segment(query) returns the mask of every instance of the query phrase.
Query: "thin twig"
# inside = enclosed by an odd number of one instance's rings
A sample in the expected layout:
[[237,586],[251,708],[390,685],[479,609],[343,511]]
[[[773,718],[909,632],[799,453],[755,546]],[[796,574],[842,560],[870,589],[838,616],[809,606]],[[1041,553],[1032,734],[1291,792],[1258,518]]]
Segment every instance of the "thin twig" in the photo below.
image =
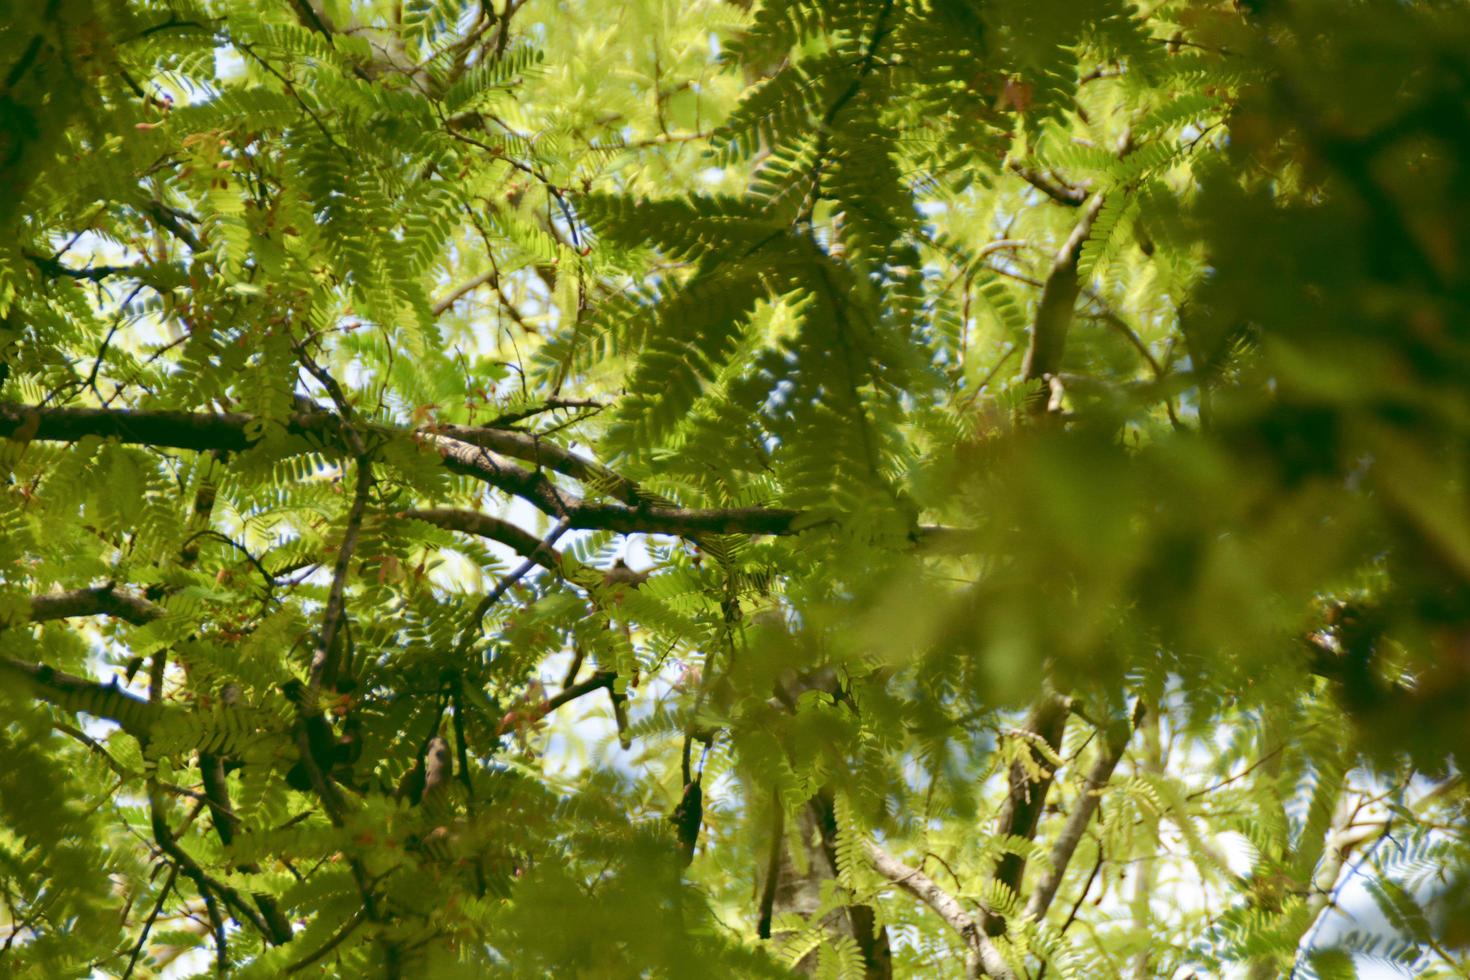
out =
[[450,308],[461,298],[480,286],[492,281],[497,277],[497,270],[492,268],[456,287],[443,297],[432,304],[431,311],[436,316],[441,315]]
[[151,912],[144,923],[141,933],[130,957],[128,965],[121,977],[121,980],[128,980],[131,976],[154,923],[159,915],[176,880],[179,869],[177,865],[171,865],[169,873]]
[[[1104,851],[1099,844],[1098,856],[1084,885],[1065,920],[1058,930],[1058,935],[1064,935],[1074,922],[1085,899],[1104,862]],[[1034,980],[1043,980],[1048,966],[1048,962],[1043,962],[1038,970]]]
[[299,972],[322,959],[349,937],[367,918],[364,912],[359,911],[340,928],[324,945],[314,952],[287,967],[284,972],[289,975]]
[[367,502],[373,483],[371,465],[366,457],[360,457],[356,463],[356,484],[344,534],[334,567],[333,576],[323,620],[320,655],[312,661],[311,685],[315,690],[325,683],[329,685],[335,683],[342,660],[338,635],[345,621],[345,586],[360,533]]
[[[504,594],[534,568],[542,563],[535,558],[528,558],[519,566],[500,580],[491,592],[484,597],[473,612],[457,646],[457,651],[462,655],[477,638],[485,615]],[[548,549],[571,527],[570,520],[563,517],[543,541],[542,545]]]
[[324,684],[335,684],[342,659],[337,636],[345,620],[345,587],[373,482],[369,452],[354,422],[354,413],[349,401],[337,381],[310,356],[302,345],[296,351],[302,364],[325,388],[341,416],[343,438],[355,459],[356,475],[354,494],[342,540],[334,566],[332,582],[323,618],[320,649],[311,664],[310,685],[314,692]]
[[602,411],[607,407],[604,403],[590,399],[571,399],[551,398],[540,404],[521,410],[504,413],[483,424],[481,428],[491,429],[505,427],[533,416],[553,411],[573,409],[588,409],[586,417],[591,414]]

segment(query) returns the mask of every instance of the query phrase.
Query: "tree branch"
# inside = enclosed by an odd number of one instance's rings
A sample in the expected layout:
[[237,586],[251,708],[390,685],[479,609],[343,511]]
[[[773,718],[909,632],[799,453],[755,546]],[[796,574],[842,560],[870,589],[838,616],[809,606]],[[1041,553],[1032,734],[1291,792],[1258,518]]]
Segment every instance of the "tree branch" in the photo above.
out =
[[452,289],[448,294],[433,303],[431,310],[435,316],[441,315],[453,306],[455,302],[475,289],[497,278],[498,272],[494,267]]
[[[1037,827],[1053,777],[1049,761],[1043,758],[1038,764],[1041,773],[1032,779],[1032,769],[1019,759],[1013,763],[1009,773],[1009,791],[997,823],[996,834],[1030,840],[1035,837]],[[1049,691],[1038,700],[1023,726],[1022,732],[1038,743],[1043,743],[1054,752],[1060,748],[1070,707],[1070,700]],[[1025,870],[1025,857],[1008,850],[996,865],[993,880],[1018,894]],[[1003,917],[987,913],[982,916],[985,933],[994,936],[1006,931]]]
[[149,270],[145,263],[125,266],[90,266],[79,268],[68,266],[58,260],[25,251],[25,257],[32,262],[42,274],[50,278],[66,278],[79,281],[98,282],[114,276],[138,279]]
[[[198,762],[207,803],[217,836],[225,847],[229,848],[238,832],[240,820],[231,807],[223,761],[218,755],[200,752]],[[269,940],[276,945],[283,945],[293,938],[291,923],[282,913],[273,895],[257,892],[252,896],[264,922],[270,929]],[[260,874],[259,864],[243,863],[236,866],[238,871],[247,874]]]
[[971,952],[967,967],[968,977],[988,976],[1002,980],[1015,980],[1016,975],[989,937],[982,930],[978,921],[966,911],[962,904],[921,871],[904,864],[875,843],[868,841],[866,845],[866,852],[874,868],[896,886],[922,901],[932,909],[952,928],[958,932]]
[[1044,174],[1017,161],[1012,161],[1008,168],[1019,177],[1057,203],[1070,207],[1077,207],[1083,204],[1087,198],[1086,188],[1069,184]]
[[107,615],[135,625],[141,625],[161,617],[165,613],[163,609],[142,596],[127,592],[117,591],[111,585],[36,596],[31,599],[29,618],[33,623],[84,616]]
[[540,403],[516,410],[507,411],[483,424],[480,428],[501,429],[536,415],[555,411],[584,410],[588,416],[604,410],[608,405],[595,399],[549,398]]
[[772,806],[773,816],[772,839],[767,861],[758,910],[757,937],[763,940],[770,940],[774,903],[779,882],[785,830],[784,825],[785,808],[778,796],[773,794]]
[[[456,646],[457,655],[461,656],[466,653],[479,634],[485,615],[504,594],[534,568],[540,562],[535,558],[528,558],[522,564],[502,578],[492,590],[477,605]],[[550,550],[554,544],[569,528],[568,520],[564,519],[558,523],[541,543],[544,548]]]
[[136,944],[133,949],[127,966],[120,980],[130,980],[138,959],[145,945],[154,923],[162,910],[167,898],[177,879],[178,865],[171,865],[169,873],[165,882],[159,893],[152,910],[145,921]]
[[1110,779],[1125,750],[1129,739],[1144,708],[1141,700],[1131,723],[1119,722],[1111,726],[1102,749],[1085,778],[1074,807],[1049,854],[1050,867],[1043,872],[1026,906],[1026,917],[1039,921],[1045,915],[1093,815],[1100,804],[1100,793]]
[[603,465],[576,455],[562,447],[546,441],[533,434],[500,428],[484,428],[441,424],[434,431],[451,437],[462,442],[488,449],[550,469],[577,480],[628,505],[635,506],[647,499],[638,489],[635,483]]
[[360,911],[344,923],[342,927],[319,948],[286,968],[284,973],[288,975],[300,972],[323,958],[339,946],[359,927],[368,919],[365,912]]
[[166,710],[120,688],[116,683],[101,684],[57,670],[45,664],[30,663],[9,657],[0,657],[0,678],[8,675],[29,685],[35,696],[69,711],[82,712],[118,723],[127,734],[145,740]]
[[247,904],[233,888],[210,877],[203,869],[178,843],[177,836],[169,826],[166,817],[167,809],[161,786],[155,774],[147,776],[147,789],[151,825],[157,845],[179,871],[194,882],[206,904],[215,931],[221,963],[225,960],[225,932],[215,901],[215,895],[222,899],[236,921],[242,924],[249,923],[269,942],[275,942],[275,930],[256,909]]
[[582,681],[568,685],[555,695],[539,703],[527,706],[525,710],[515,709],[507,713],[501,720],[495,732],[497,736],[502,735],[519,725],[534,724],[561,707],[593,692],[604,689],[612,691],[618,673],[612,670],[598,670]]
[[[569,528],[690,537],[713,534],[791,535],[817,525],[803,521],[803,512],[780,507],[690,508],[651,503],[639,497],[636,505],[617,501],[590,503],[556,486],[544,473],[523,468],[491,450],[444,434],[444,426],[418,431],[377,426],[376,432],[387,437],[412,437],[439,455],[447,468],[524,499],[548,515],[569,521]],[[254,417],[239,413],[195,413],[166,410],[68,408],[38,408],[20,405],[0,405],[0,437],[24,441],[73,441],[89,436],[116,439],[123,443],[199,451],[245,451],[257,442],[248,432]],[[528,435],[497,430],[458,429],[471,437],[522,453],[605,491],[609,489],[633,500],[637,487],[612,471]],[[287,434],[303,439],[313,450],[326,446],[351,455],[346,428],[338,417],[326,412],[296,412],[284,422]],[[974,539],[967,531],[928,526],[915,529],[918,543],[944,551],[965,548]]]
[[[193,252],[200,252],[202,244],[197,236],[182,224],[180,216],[188,217],[187,213],[169,207],[158,201],[154,201],[147,207],[147,213],[162,227],[182,242]],[[198,218],[189,218],[197,223]]]
[[[1049,274],[1044,283],[1022,367],[1024,381],[1039,381],[1060,370],[1068,332],[1080,290],[1078,266],[1081,249],[1103,204],[1103,194],[1097,193],[1086,208],[1072,232],[1056,253]],[[1037,414],[1046,410],[1047,395],[1043,392],[1029,400],[1029,410]]]
[[[252,416],[236,413],[192,413],[183,411],[82,408],[36,408],[31,406],[7,404],[0,406],[0,437],[29,441],[75,441],[88,436],[114,438],[123,443],[202,451],[211,450],[240,451],[248,448],[255,442],[246,435],[246,428],[252,421]],[[328,431],[335,420],[327,414],[313,415],[298,413],[288,422],[287,429],[292,435],[315,435],[321,442],[329,442]]]
[[591,674],[588,678],[567,687],[546,701],[542,712],[543,716],[574,700],[600,689],[612,689],[617,676],[614,670],[599,670]]
[[543,541],[514,524],[494,516],[459,508],[428,508],[401,512],[400,516],[425,522],[447,530],[469,533],[505,544],[524,557],[530,559],[550,571],[560,573],[562,569],[560,552],[546,546]]
[[[800,513],[789,509],[755,507],[700,510],[661,506],[632,506],[622,503],[586,504],[577,496],[560,491],[544,474],[522,468],[490,450],[434,431],[384,430],[391,435],[417,435],[420,443],[437,452],[451,471],[474,477],[526,500],[549,515],[570,518],[572,528],[683,536],[714,533],[795,534]],[[242,451],[256,443],[246,432],[253,417],[238,413],[192,413],[179,411],[75,408],[38,408],[0,404],[0,438],[72,442],[90,435],[161,448]],[[502,433],[516,438],[496,439],[498,445],[509,446],[579,474],[596,485],[610,479],[627,489],[632,484],[595,464],[516,433]],[[314,445],[346,449],[343,425],[337,417],[324,412],[296,412],[285,423],[287,434],[304,438]],[[483,434],[497,430],[469,430]]]
[[372,488],[372,471],[366,455],[360,455],[356,462],[356,483],[343,537],[334,566],[333,577],[323,618],[321,637],[321,649],[311,665],[310,682],[312,689],[318,689],[324,683],[331,684],[335,682],[342,661],[339,634],[346,616],[345,603],[345,590],[352,559],[360,533],[367,500]]
[[292,4],[295,8],[302,25],[318,32],[330,40],[334,31],[333,27],[327,19],[324,13],[318,10],[311,0],[292,0]]

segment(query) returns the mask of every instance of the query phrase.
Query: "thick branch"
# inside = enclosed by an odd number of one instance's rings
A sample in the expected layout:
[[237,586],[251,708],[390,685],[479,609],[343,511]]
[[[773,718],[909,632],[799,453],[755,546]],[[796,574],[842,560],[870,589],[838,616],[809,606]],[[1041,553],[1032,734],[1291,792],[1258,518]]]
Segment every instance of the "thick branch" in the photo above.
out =
[[527,500],[543,512],[556,517],[563,517],[581,500],[558,489],[544,473],[525,469],[492,451],[432,432],[418,435],[419,442],[437,452],[451,471],[478,479]]
[[1070,207],[1078,207],[1086,201],[1088,193],[1085,189],[1048,176],[1034,169],[1013,161],[1009,167],[1012,172],[1057,203]]
[[561,572],[561,556],[555,549],[547,548],[541,540],[518,526],[502,519],[474,511],[456,508],[428,508],[405,511],[401,516],[422,521],[444,529],[474,534],[506,545],[524,557],[531,559],[549,571]]
[[[1041,773],[1032,779],[1033,768],[1018,760],[1012,764],[1009,774],[1009,791],[997,823],[997,834],[1033,840],[1053,777],[1049,760],[1042,758],[1035,764]],[[1049,692],[1036,703],[1024,725],[1024,732],[1049,746],[1054,754],[1061,745],[1070,706],[1068,699]],[[993,879],[1014,893],[1018,893],[1025,871],[1026,859],[1013,851],[1007,851],[997,864]],[[987,914],[984,918],[985,931],[990,935],[1000,935],[1006,930],[1003,917]]]
[[81,712],[116,722],[131,735],[145,740],[162,715],[163,709],[124,690],[113,683],[101,684],[57,670],[47,665],[31,663],[8,657],[0,657],[0,677],[10,676],[29,685],[35,696],[70,711]]
[[230,847],[239,830],[240,822],[231,805],[228,794],[227,780],[222,757],[209,753],[200,753],[198,763],[206,800],[219,839],[225,847]]
[[[1023,379],[1027,381],[1041,380],[1059,371],[1065,349],[1066,340],[1080,291],[1078,264],[1082,247],[1102,206],[1104,196],[1096,194],[1070,235],[1057,251],[1043,288],[1022,367]],[[1030,401],[1031,411],[1039,413],[1045,409],[1047,399],[1044,394]]]
[[941,888],[920,870],[904,864],[875,843],[867,842],[866,849],[869,859],[876,870],[896,886],[914,896],[934,910],[948,925],[959,933],[972,953],[967,972],[970,977],[990,976],[1002,980],[1013,980],[1016,976],[992,941],[985,935],[976,919],[968,913],[960,902]]
[[[145,738],[165,710],[120,688],[116,683],[102,684],[57,670],[47,665],[31,663],[8,657],[0,657],[0,676],[8,675],[29,684],[35,696],[67,710],[82,712],[113,721],[134,737]],[[110,586],[36,596],[30,602],[29,620],[37,622],[84,616],[110,615],[138,626],[163,616],[162,608],[137,595],[116,591]]]
[[132,593],[118,591],[109,586],[105,586],[37,596],[31,599],[29,619],[35,623],[75,617],[106,615],[121,619],[134,625],[140,625],[159,618],[163,615],[163,609],[145,598]]
[[[877,920],[872,907],[852,901],[839,910],[845,923],[839,920],[840,933],[850,935],[857,944],[864,964],[863,980],[893,980],[892,953],[886,928]],[[830,784],[821,787],[807,802],[805,814],[797,816],[803,834],[808,824],[815,825],[818,834],[808,843],[809,876],[814,864],[818,873],[829,872],[834,878],[839,876],[839,837],[848,832],[840,827],[837,819],[834,787]],[[819,896],[822,885],[818,883]]]
[[[569,528],[690,537],[712,534],[790,535],[812,527],[798,510],[774,507],[752,507],[697,509],[648,503],[605,502],[591,503],[556,486],[545,473],[526,469],[494,451],[445,435],[443,427],[419,432],[381,427],[377,433],[388,436],[412,436],[439,455],[449,470],[472,477],[528,501],[548,515],[568,521]],[[0,437],[18,440],[74,441],[90,435],[134,444],[199,451],[242,451],[256,442],[247,432],[254,418],[241,413],[194,413],[177,411],[74,408],[38,408],[0,404]],[[634,499],[635,485],[599,465],[521,433],[500,433],[492,438],[497,446],[522,453],[603,490]],[[285,430],[315,448],[324,446],[350,453],[344,426],[336,416],[323,412],[296,412],[285,421]],[[915,538],[943,550],[966,545],[968,534],[945,528],[919,527]],[[494,430],[461,430],[488,443]]]
[[676,507],[629,507],[617,504],[581,504],[572,513],[571,527],[579,529],[607,530],[623,533],[648,533],[687,537],[711,534],[743,534],[784,535],[796,533],[803,529],[800,512],[791,509],[759,507],[696,509]]
[[[183,411],[80,408],[37,408],[21,405],[0,405],[0,437],[29,441],[74,441],[89,436],[113,438],[125,443],[201,451],[210,450],[241,451],[254,443],[245,432],[253,417],[238,413],[192,413]],[[330,434],[339,427],[334,418],[326,414],[297,413],[288,423],[288,431],[295,435],[315,435],[323,442],[336,442]]]
[[772,803],[773,817],[772,836],[758,911],[757,936],[763,940],[770,940],[774,901],[779,881],[784,839],[784,807],[779,799],[774,799]]
[[[420,442],[438,452],[450,469],[476,478],[525,499],[552,516],[569,516],[572,528],[665,534],[677,536],[717,533],[794,534],[799,512],[790,509],[753,507],[706,510],[651,506],[635,507],[617,503],[584,504],[579,497],[559,490],[544,474],[522,468],[490,450],[431,432],[422,434]],[[136,444],[201,451],[210,450],[241,451],[255,442],[246,435],[252,416],[236,413],[212,414],[157,410],[117,410],[78,408],[33,409],[24,406],[0,405],[0,437],[28,440],[73,441],[91,435]],[[325,413],[295,413],[286,423],[287,433],[343,449],[342,425],[335,417]],[[529,447],[521,438],[497,441],[583,473],[589,481],[604,485],[602,468],[562,450],[552,451],[544,442]]]
[[612,689],[617,677],[616,672],[611,670],[598,670],[582,681],[572,684],[547,700],[542,711],[543,716],[574,700],[600,689]]
[[634,483],[607,467],[577,455],[562,447],[546,441],[533,434],[500,428],[483,428],[441,424],[436,431],[462,442],[499,452],[564,474],[628,505],[637,506],[643,498]]
[[[216,755],[201,752],[198,762],[207,803],[217,835],[227,849],[239,832],[240,821],[231,806],[223,760]],[[269,939],[275,945],[282,945],[292,940],[293,932],[290,922],[282,913],[273,896],[257,892],[252,896],[264,922],[269,928]],[[237,864],[237,871],[248,874],[259,874],[261,869],[254,863]]]
[[977,933],[977,923],[957,899],[947,893],[921,871],[907,866],[875,843],[867,842],[866,849],[870,860],[876,870],[894,884],[930,906],[944,921],[968,940]]
[[1026,906],[1026,917],[1039,921],[1046,913],[1092,817],[1099,805],[1101,792],[1107,784],[1123,754],[1136,723],[1126,724],[1120,721],[1110,729],[1103,747],[1086,776],[1073,809],[1049,854],[1049,867],[1042,874]]

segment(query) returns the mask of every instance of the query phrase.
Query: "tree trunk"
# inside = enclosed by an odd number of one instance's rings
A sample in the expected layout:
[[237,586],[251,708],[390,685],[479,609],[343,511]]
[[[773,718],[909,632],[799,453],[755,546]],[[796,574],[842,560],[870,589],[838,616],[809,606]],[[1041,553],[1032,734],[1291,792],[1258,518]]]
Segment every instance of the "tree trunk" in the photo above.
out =
[[[838,878],[836,851],[838,829],[831,787],[826,787],[805,805],[797,816],[801,855],[792,854],[790,834],[782,843],[772,911],[777,918],[786,913],[793,913],[808,921],[820,910],[824,883]],[[892,976],[891,956],[886,930],[876,926],[873,910],[865,905],[847,905],[829,912],[820,922],[822,929],[834,937],[847,937],[854,940],[862,954],[865,980],[889,980]],[[795,965],[804,974],[816,973],[820,960],[819,950],[813,949]],[[777,931],[771,937],[778,939],[787,933]]]

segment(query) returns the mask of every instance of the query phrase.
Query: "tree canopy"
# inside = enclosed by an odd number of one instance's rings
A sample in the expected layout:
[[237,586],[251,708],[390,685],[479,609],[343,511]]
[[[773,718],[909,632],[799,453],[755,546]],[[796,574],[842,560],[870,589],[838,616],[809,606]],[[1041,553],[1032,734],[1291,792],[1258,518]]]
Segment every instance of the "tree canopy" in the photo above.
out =
[[1461,773],[1470,740],[1470,17],[1465,3],[1393,0],[17,0],[0,10],[0,966],[11,977],[288,976],[1003,978],[1465,976],[1470,969],[1470,798]]

